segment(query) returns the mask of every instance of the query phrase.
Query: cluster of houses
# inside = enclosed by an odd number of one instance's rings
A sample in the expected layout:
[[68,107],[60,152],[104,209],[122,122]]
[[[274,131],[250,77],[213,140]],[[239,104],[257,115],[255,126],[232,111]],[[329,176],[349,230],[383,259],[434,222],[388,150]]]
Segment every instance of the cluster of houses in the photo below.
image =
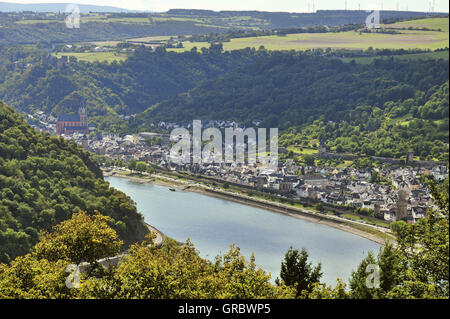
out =
[[[447,166],[438,165],[431,167],[412,167],[390,166],[385,169],[377,169],[373,168],[361,169],[349,167],[341,168],[306,166],[296,165],[291,159],[279,164],[278,169],[274,169],[258,163],[245,165],[239,164],[212,163],[206,164],[185,164],[175,163],[169,160],[170,136],[156,133],[141,133],[136,135],[119,136],[110,134],[101,135],[88,139],[83,134],[73,134],[71,137],[88,149],[102,155],[125,162],[134,159],[154,164],[170,170],[188,172],[247,187],[262,191],[270,191],[289,198],[306,199],[319,203],[324,203],[336,206],[343,206],[366,209],[373,212],[374,216],[382,220],[391,221],[405,219],[412,224],[425,216],[428,208],[432,207],[433,203],[429,188],[419,181],[422,174],[432,174],[436,180],[444,180],[447,176]],[[374,174],[381,179],[373,180]]]
[[[278,168],[269,167],[261,163],[244,164],[210,163],[197,164],[185,163],[176,163],[170,160],[171,141],[169,135],[148,132],[131,135],[99,134],[85,134],[94,131],[87,123],[88,119],[84,108],[80,108],[79,113],[73,121],[66,121],[62,116],[57,120],[40,111],[28,116],[30,122],[34,122],[42,130],[63,135],[65,138],[72,139],[86,149],[108,158],[126,163],[132,159],[154,164],[169,170],[189,172],[195,174],[261,191],[276,193],[280,196],[295,199],[304,199],[312,202],[323,203],[339,207],[350,207],[364,209],[373,213],[375,217],[387,221],[404,220],[413,223],[426,215],[428,209],[434,205],[429,188],[420,179],[420,175],[431,174],[437,181],[447,178],[447,166],[437,164],[433,166],[425,165],[406,166],[402,165],[385,165],[383,169],[372,168],[360,169],[349,167],[339,168],[329,167],[301,166],[289,159],[278,164]],[[204,123],[204,127],[234,127],[237,123],[226,121],[212,121]],[[160,122],[157,126],[166,129],[180,127],[175,124]],[[318,157],[325,153],[320,145]]]

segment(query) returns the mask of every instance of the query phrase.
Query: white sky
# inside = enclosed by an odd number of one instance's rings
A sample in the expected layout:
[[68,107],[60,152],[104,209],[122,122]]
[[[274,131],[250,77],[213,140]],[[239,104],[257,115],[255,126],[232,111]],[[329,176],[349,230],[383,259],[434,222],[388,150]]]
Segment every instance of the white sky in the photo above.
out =
[[[248,10],[271,11],[304,12],[312,11],[313,7],[313,2],[315,10],[326,9],[344,9],[346,4],[349,10],[365,9],[396,10],[423,11],[430,11],[431,4],[435,2],[435,12],[449,12],[449,2],[445,0],[353,0],[259,0],[155,0],[74,0],[73,3],[112,6],[135,10],[166,11],[173,8],[224,10]],[[5,2],[26,3],[71,3],[67,0],[0,0]]]

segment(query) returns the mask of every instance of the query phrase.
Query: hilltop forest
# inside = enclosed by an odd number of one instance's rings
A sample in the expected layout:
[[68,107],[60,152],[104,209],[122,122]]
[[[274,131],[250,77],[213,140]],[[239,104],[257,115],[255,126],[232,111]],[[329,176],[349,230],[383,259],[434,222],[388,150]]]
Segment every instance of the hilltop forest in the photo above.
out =
[[[112,123],[117,124],[119,115],[129,115],[141,112],[154,104],[195,87],[198,83],[224,74],[268,55],[266,52],[256,52],[250,49],[231,52],[223,54],[220,46],[213,46],[200,52],[195,51],[182,53],[167,52],[163,49],[152,52],[152,50],[139,47],[133,55],[123,62],[104,63],[96,62],[92,63],[72,60],[69,67],[58,68],[54,65],[40,62],[44,53],[37,49],[25,49],[21,47],[0,48],[0,97],[18,110],[29,112],[40,110],[56,116],[63,113],[76,111],[82,98],[85,100],[91,120],[102,128],[111,129]],[[16,67],[14,60],[25,64],[31,63],[32,67],[25,69]]]
[[449,115],[448,94],[448,60],[404,61],[393,59],[379,59],[370,64],[345,63],[339,60],[291,52],[287,53],[273,52],[269,57],[236,70],[226,75],[205,82],[187,93],[183,93],[157,104],[130,121],[130,127],[140,130],[148,128],[148,123],[162,120],[177,123],[188,123],[195,119],[208,120],[234,120],[244,126],[253,126],[252,121],[261,121],[261,127],[277,127],[286,133],[281,140],[286,145],[307,143],[311,140],[326,141],[331,150],[398,158],[410,150],[422,158],[445,160],[448,156],[448,119]]

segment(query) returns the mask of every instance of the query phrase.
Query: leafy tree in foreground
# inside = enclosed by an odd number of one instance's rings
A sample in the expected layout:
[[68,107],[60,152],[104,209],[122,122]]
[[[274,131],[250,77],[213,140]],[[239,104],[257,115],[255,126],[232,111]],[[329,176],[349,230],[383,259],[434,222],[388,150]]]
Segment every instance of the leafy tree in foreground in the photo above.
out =
[[114,256],[118,254],[123,243],[118,237],[117,233],[107,224],[112,222],[110,217],[100,215],[98,212],[92,216],[82,212],[74,214],[70,220],[65,221],[54,227],[51,233],[44,231],[41,240],[35,247],[35,253],[37,258],[52,261],[65,260],[77,264],[84,262],[92,263],[99,259],[110,256]]
[[113,229],[108,226],[110,219],[97,214],[91,217],[85,213],[74,214],[72,219],[55,227],[53,233],[45,234],[32,254],[16,258],[10,265],[0,264],[0,298],[115,298],[119,299],[138,298],[144,299],[181,298],[241,298],[245,299],[268,298],[295,298],[295,289],[284,285],[273,285],[270,281],[270,276],[256,266],[253,257],[248,263],[241,254],[239,248],[233,247],[223,256],[218,256],[214,262],[203,259],[191,243],[180,246],[173,240],[161,248],[154,247],[151,236],[141,244],[135,244],[130,248],[128,256],[116,267],[82,275],[79,289],[68,289],[65,284],[68,274],[64,271],[69,264],[102,257],[117,253],[121,243]]
[[401,222],[393,225],[393,231],[397,233],[398,249],[406,269],[404,280],[402,284],[395,287],[388,295],[394,298],[449,298],[449,177],[441,183],[437,183],[429,179],[429,185],[437,208],[428,210],[427,217],[412,225]]
[[[323,274],[321,271],[321,262],[316,267],[312,267],[312,263],[308,263],[308,253],[304,247],[301,251],[294,249],[291,247],[285,255],[285,258],[281,265],[281,269],[280,276],[283,283],[289,286],[297,288],[297,297],[310,293],[312,291],[313,285],[319,283]],[[276,283],[280,283],[278,279]]]

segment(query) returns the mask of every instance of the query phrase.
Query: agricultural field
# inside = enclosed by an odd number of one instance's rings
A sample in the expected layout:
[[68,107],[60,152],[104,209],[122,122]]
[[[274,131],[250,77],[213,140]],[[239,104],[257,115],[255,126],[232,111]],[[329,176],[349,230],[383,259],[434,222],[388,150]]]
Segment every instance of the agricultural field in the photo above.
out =
[[[449,41],[448,18],[434,18],[430,19],[415,20],[384,26],[386,28],[394,28],[419,26],[431,29],[441,29],[441,31],[409,30],[397,30],[401,34],[371,33],[363,33],[356,31],[351,31],[335,33],[311,33],[291,34],[284,36],[267,36],[243,38],[231,39],[231,41],[223,43],[224,49],[229,51],[249,47],[257,49],[262,46],[270,50],[304,50],[317,48],[348,49],[358,49],[365,50],[371,47],[375,49],[428,49],[432,50],[449,47]],[[209,46],[209,44],[204,42],[183,42],[184,49],[173,49],[173,51],[187,51],[194,47],[200,48]]]
[[314,155],[318,153],[318,152],[317,148],[308,148],[297,146],[290,146],[286,149],[289,151],[291,151],[295,154],[300,155]]
[[68,52],[64,53],[58,53],[52,54],[55,56],[59,58],[61,58],[61,56],[72,56],[76,57],[79,61],[94,62],[102,62],[106,61],[106,62],[110,63],[114,61],[122,61],[127,59],[129,57],[125,54],[120,54],[116,52],[93,52],[79,53]]
[[121,42],[127,42],[137,44],[139,44],[147,42],[167,42],[172,37],[176,37],[175,35],[173,36],[154,36],[137,38],[133,38],[127,39],[123,41],[96,41],[83,43],[77,43],[77,45],[90,44],[92,44],[101,47],[114,47]]
[[[150,24],[151,22],[148,17],[119,17],[121,18],[110,17],[105,14],[100,14],[93,13],[89,14],[85,14],[81,15],[81,23],[97,22],[106,23],[110,23],[117,22],[115,23],[134,24]],[[48,17],[53,19],[28,19],[16,21],[17,24],[30,24],[51,23],[64,23],[64,19],[61,17],[51,16],[49,15]]]
[[442,18],[438,18],[434,19],[423,19],[404,21],[393,24],[385,25],[385,27],[397,29],[407,28],[411,27],[412,28],[421,28],[436,29],[440,29],[445,32],[449,32],[449,24],[448,19]]
[[49,20],[43,20],[35,19],[37,20],[30,19],[28,20],[21,20],[14,22],[17,24],[30,25],[34,24],[51,23],[64,23],[64,21],[60,20],[49,19]]

